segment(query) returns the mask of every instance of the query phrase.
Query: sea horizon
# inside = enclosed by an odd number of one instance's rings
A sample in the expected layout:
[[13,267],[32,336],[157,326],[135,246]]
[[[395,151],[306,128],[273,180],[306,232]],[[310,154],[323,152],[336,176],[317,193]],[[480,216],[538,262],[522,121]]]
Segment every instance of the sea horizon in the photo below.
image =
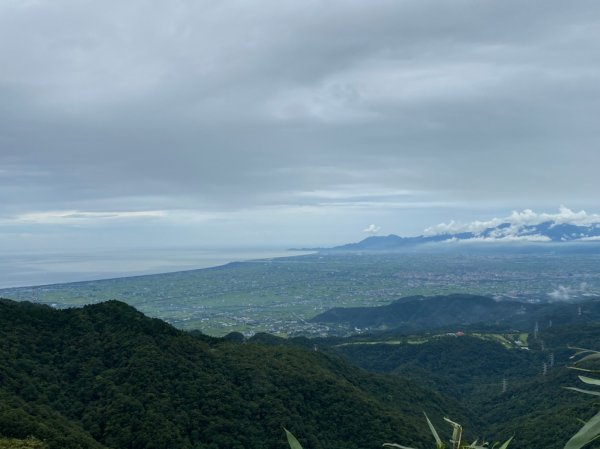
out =
[[88,252],[67,251],[63,252],[29,252],[4,254],[0,262],[0,290],[23,288],[132,277],[218,267],[229,263],[281,257],[288,257],[310,253],[310,251],[299,251],[277,248],[146,248],[144,249],[116,249]]

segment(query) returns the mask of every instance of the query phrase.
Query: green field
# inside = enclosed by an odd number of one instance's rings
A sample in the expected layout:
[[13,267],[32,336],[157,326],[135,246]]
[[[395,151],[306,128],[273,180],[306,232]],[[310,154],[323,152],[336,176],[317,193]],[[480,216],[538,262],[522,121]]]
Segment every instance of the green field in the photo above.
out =
[[481,294],[535,301],[549,299],[548,294],[563,286],[574,295],[590,295],[600,291],[599,254],[561,255],[557,254],[527,255],[382,254],[374,255],[316,255],[311,255],[236,263],[216,268],[165,274],[27,288],[0,290],[0,296],[49,304],[62,308],[116,299],[129,303],[148,315],[161,318],[181,328],[198,329],[213,335],[223,335],[234,330],[250,334],[261,331],[287,335],[321,335],[355,331],[307,323],[308,319],[333,307],[368,306],[384,305],[402,296],[459,293]]

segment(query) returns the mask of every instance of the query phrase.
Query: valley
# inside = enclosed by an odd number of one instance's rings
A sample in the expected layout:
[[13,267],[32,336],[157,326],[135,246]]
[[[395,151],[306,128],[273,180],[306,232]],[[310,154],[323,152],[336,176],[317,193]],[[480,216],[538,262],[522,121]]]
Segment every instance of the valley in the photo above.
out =
[[431,438],[421,414],[425,411],[439,429],[448,429],[442,418],[449,417],[465,426],[465,438],[496,441],[515,436],[510,449],[560,449],[595,409],[588,396],[564,389],[579,385],[577,375],[569,368],[573,346],[597,348],[600,335],[600,276],[596,269],[600,254],[493,254],[419,253],[319,254],[240,262],[213,268],[145,276],[2,290],[0,304],[0,354],[6,362],[0,369],[0,433],[9,441],[51,449],[95,448],[206,449],[255,447],[278,449],[285,447],[281,426],[293,431],[306,449],[381,447],[382,442],[398,441],[425,448]]
[[447,253],[319,254],[241,262],[214,268],[146,276],[0,290],[0,296],[51,305],[58,308],[78,306],[116,299],[126,302],[148,315],[162,319],[181,329],[196,329],[216,337],[236,330],[249,336],[258,332],[290,336],[299,335],[322,336],[366,332],[370,329],[309,322],[312,318],[334,307],[354,307],[386,305],[402,297],[416,295],[440,295],[458,293],[486,295],[531,303],[591,298],[600,295],[600,274],[597,270],[600,260],[600,255],[592,253],[578,254],[549,254],[463,254]]

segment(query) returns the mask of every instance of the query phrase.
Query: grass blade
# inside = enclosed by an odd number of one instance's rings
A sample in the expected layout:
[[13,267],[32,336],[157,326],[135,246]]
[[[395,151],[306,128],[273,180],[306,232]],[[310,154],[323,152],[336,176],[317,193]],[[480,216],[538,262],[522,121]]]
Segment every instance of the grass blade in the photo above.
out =
[[293,434],[286,429],[284,428],[290,449],[303,449],[301,445],[298,441]]
[[452,436],[451,440],[453,449],[458,449],[461,447],[462,437],[462,432],[463,430],[461,425],[445,417],[444,416],[444,420],[450,424],[453,428]]
[[587,384],[600,386],[600,379],[592,378],[584,376],[578,376],[579,379],[583,382]]
[[600,412],[586,422],[586,424],[565,444],[564,449],[579,449],[583,447],[596,439],[600,436]]
[[572,366],[568,366],[567,368],[569,369],[586,372],[598,374],[600,374],[600,370],[596,370],[588,369]]
[[439,449],[443,449],[445,446],[441,439],[440,438],[435,428],[429,419],[425,412],[424,413],[424,414],[431,432],[433,435],[435,439],[436,443],[436,448]]
[[563,388],[574,391],[582,393],[596,396],[600,396],[600,392],[591,390],[586,390],[574,387],[563,387]]
[[600,359],[600,353],[595,352],[582,358],[576,362],[578,364],[589,361],[593,360],[597,360]]

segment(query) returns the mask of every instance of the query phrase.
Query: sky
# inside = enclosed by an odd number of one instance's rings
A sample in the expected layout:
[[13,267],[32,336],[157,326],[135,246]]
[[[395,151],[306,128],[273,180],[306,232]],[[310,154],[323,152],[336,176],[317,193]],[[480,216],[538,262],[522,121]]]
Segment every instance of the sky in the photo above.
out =
[[89,251],[159,247],[275,247],[332,245],[359,240],[370,234],[418,235],[436,224],[493,220],[527,208],[539,213],[560,213],[560,206],[593,214],[600,211],[600,132],[600,3],[593,1],[430,1],[426,0],[230,1],[4,0],[0,2],[0,249],[14,253],[68,250]]

